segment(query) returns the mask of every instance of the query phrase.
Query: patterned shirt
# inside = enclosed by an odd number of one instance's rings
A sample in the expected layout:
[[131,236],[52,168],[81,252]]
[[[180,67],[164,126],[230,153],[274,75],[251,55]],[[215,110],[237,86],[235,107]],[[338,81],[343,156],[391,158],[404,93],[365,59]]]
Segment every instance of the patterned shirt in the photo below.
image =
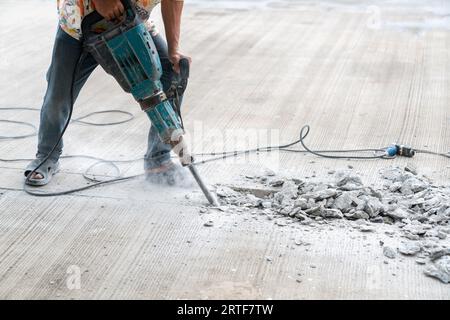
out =
[[[77,39],[81,39],[81,22],[84,17],[95,10],[95,8],[92,0],[57,0],[57,4],[59,17],[59,22],[62,29],[71,36]],[[152,9],[162,0],[136,0],[136,10],[139,15],[147,24],[149,30],[154,34],[158,33],[158,32],[152,20],[148,20]]]

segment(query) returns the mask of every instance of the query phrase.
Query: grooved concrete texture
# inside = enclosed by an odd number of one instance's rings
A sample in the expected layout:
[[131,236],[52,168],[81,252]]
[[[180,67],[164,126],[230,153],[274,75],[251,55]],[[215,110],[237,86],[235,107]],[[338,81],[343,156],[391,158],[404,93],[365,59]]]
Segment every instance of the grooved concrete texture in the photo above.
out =
[[[173,188],[152,186],[140,179],[58,198],[33,198],[21,192],[23,162],[1,162],[0,201],[0,298],[89,298],[171,298],[402,299],[411,298],[450,299],[450,287],[422,275],[422,268],[411,259],[398,259],[385,264],[379,241],[395,241],[383,234],[383,225],[378,233],[362,234],[344,225],[315,230],[293,225],[280,227],[265,219],[223,212],[199,215],[199,206],[206,204],[194,184]],[[306,142],[314,149],[380,147],[395,141],[411,144],[418,148],[448,152],[450,147],[449,77],[450,67],[449,4],[445,1],[247,1],[187,2],[183,30],[183,48],[194,60],[183,113],[196,151],[218,151],[274,142],[284,143],[296,139],[301,125],[308,123],[313,128]],[[45,72],[48,67],[57,20],[54,1],[34,0],[23,2],[2,0],[0,4],[0,106],[40,106],[45,90]],[[137,158],[143,156],[149,122],[135,102],[98,68],[81,94],[75,108],[75,116],[115,107],[132,112],[137,116],[131,123],[110,127],[93,127],[72,123],[65,137],[65,153],[93,155],[110,159]],[[265,168],[302,177],[352,165],[371,182],[380,168],[390,165],[405,165],[408,160],[378,161],[355,161],[319,159],[309,155],[284,153],[205,165],[199,169],[209,183],[235,183],[240,175],[256,173]],[[46,190],[60,190],[85,184],[80,174],[93,162],[85,159],[62,160],[62,171]],[[450,175],[449,159],[419,155],[412,161],[419,171],[440,183],[448,183]],[[30,158],[35,154],[36,138],[0,142],[0,158]],[[1,111],[1,118],[38,122],[38,113],[30,111]],[[141,172],[142,162],[120,165],[124,174]],[[1,123],[1,134],[24,132],[29,129]],[[112,169],[104,166],[93,169],[104,174],[115,174]],[[294,238],[312,243],[305,247],[295,245]],[[94,120],[113,120],[111,115],[103,115]],[[214,220],[214,227],[202,226],[208,220]],[[161,26],[158,7],[153,14]]]

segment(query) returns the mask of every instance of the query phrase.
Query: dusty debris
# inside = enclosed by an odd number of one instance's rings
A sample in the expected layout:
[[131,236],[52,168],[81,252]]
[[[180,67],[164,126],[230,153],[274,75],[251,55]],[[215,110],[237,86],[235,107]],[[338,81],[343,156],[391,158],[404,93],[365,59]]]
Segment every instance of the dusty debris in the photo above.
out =
[[411,163],[407,163],[407,164],[404,169],[406,171],[411,173],[415,175],[417,175],[417,169],[415,165]]
[[298,239],[297,239],[293,242],[298,246],[307,246],[311,245],[311,243]]
[[229,209],[228,208],[227,206],[220,206],[218,207],[213,207],[213,209],[216,209],[220,211],[225,212]]
[[261,204],[263,208],[271,208],[272,206],[272,202],[270,201],[263,201]]
[[408,213],[405,209],[401,208],[398,208],[392,211],[388,211],[386,214],[387,216],[392,218],[395,220],[400,220],[405,219],[408,217]]
[[394,249],[392,247],[388,246],[384,246],[383,249],[383,253],[385,257],[386,255],[386,257],[391,259],[395,259],[396,255],[396,253]]
[[286,221],[282,220],[276,220],[275,223],[279,226],[285,226],[287,225]]
[[371,232],[375,231],[375,228],[369,225],[361,225],[359,228],[360,231],[363,232]]
[[336,209],[329,209],[321,208],[320,213],[321,211],[321,217],[328,218],[343,218],[343,215],[341,211]]
[[[236,187],[218,186],[216,191],[222,205],[217,209],[231,213],[250,212],[253,216],[263,215],[269,220],[273,220],[276,225],[283,227],[297,223],[314,228],[318,228],[332,222],[351,220],[360,223],[355,228],[362,232],[377,232],[381,224],[392,224],[392,230],[379,230],[393,239],[399,238],[398,249],[383,245],[383,255],[394,260],[398,253],[407,256],[425,255],[418,258],[418,264],[422,263],[421,259],[431,254],[433,250],[440,247],[440,242],[448,241],[450,230],[450,187],[443,187],[435,185],[426,177],[420,174],[412,164],[408,164],[404,168],[398,167],[385,168],[380,171],[381,185],[367,185],[355,169],[328,171],[321,176],[317,174],[314,179],[281,177],[273,173],[251,179],[252,187],[241,186]],[[443,270],[443,262],[434,261],[427,269],[429,274],[437,274]],[[296,245],[301,245],[301,241],[296,241]]]
[[416,263],[422,265],[426,264],[426,259],[424,258],[417,258],[415,261]]
[[267,176],[275,176],[276,174],[276,172],[270,169],[268,169],[266,168],[264,172],[264,175]]
[[[217,187],[217,194],[224,205],[237,206],[270,210],[275,215],[296,217],[300,220],[305,220],[305,215],[314,218],[318,216],[326,219],[343,218],[350,220],[368,220],[373,222],[394,224],[403,223],[404,233],[409,236],[413,235],[424,236],[427,231],[423,224],[434,226],[447,224],[450,218],[450,190],[432,185],[426,178],[411,173],[413,167],[409,165],[407,170],[396,167],[384,169],[379,173],[385,181],[385,188],[376,189],[370,186],[366,186],[359,175],[354,171],[342,170],[336,171],[331,179],[327,175],[322,180],[305,182],[299,179],[280,178],[273,176],[257,188],[245,188],[241,186],[237,189],[224,186]],[[438,230],[434,236],[443,239],[447,237],[448,233]],[[258,192],[258,196],[249,190],[269,190],[269,192]],[[272,189],[275,184],[279,190]],[[391,186],[398,184],[395,188]]]
[[416,243],[411,241],[410,242],[406,242],[400,245],[398,249],[399,252],[404,255],[415,255],[421,251],[421,247]]
[[238,193],[229,187],[225,186],[219,186],[216,190],[216,192],[217,196],[222,197],[231,197],[237,195]]
[[450,248],[437,248],[436,250],[432,250],[430,253],[430,260],[433,261],[440,259],[442,257],[446,256],[450,256]]
[[214,226],[214,222],[211,220],[210,220],[204,223],[205,228],[206,227],[213,227]]
[[275,187],[279,187],[283,186],[284,182],[284,180],[278,179],[274,179],[276,180],[272,180],[269,184],[270,186]]
[[439,258],[434,260],[434,261],[427,265],[424,271],[425,275],[439,279],[442,282],[447,284],[450,283],[450,255],[446,255]]
[[440,231],[437,231],[437,237],[442,240],[446,239],[447,235],[447,234],[442,231],[438,230]]

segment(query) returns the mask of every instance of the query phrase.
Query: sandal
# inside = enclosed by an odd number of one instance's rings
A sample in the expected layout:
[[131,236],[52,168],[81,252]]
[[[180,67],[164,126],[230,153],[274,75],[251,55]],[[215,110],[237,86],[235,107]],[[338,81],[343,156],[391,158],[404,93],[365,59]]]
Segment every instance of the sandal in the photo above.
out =
[[25,170],[24,174],[26,178],[25,183],[32,186],[42,186],[48,184],[51,180],[54,174],[58,173],[59,166],[59,162],[55,162],[49,159],[42,164],[35,172],[36,173],[40,174],[43,178],[40,179],[28,177],[33,170],[40,165],[43,159],[35,159],[29,164]]

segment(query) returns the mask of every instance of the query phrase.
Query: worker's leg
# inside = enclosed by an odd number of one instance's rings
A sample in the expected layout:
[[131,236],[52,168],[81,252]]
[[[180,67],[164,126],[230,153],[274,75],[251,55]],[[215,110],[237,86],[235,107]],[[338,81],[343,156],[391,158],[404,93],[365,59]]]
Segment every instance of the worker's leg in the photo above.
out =
[[[77,67],[82,51],[82,47],[81,42],[68,35],[60,28],[58,28],[53,51],[51,64],[47,74],[47,79],[48,85],[41,111],[38,144],[37,158],[43,158],[47,156],[56,143],[61,133],[68,118],[72,100],[71,94],[72,94],[71,88],[74,72],[76,72]],[[74,101],[88,77],[95,68],[97,64],[91,56],[87,56],[81,63],[74,84],[73,94]],[[49,158],[57,162],[62,151],[63,144],[61,139],[61,142]]]
[[[48,84],[41,111],[38,139],[38,148],[36,156],[37,159],[43,159],[49,154],[54,146],[57,142],[60,135],[68,118],[72,100],[71,95],[71,88],[74,72],[79,69],[74,82],[73,94],[75,99],[89,76],[97,65],[93,57],[89,55],[84,58],[83,61],[79,61],[82,53],[82,47],[81,42],[73,38],[67,34],[60,28],[58,28],[53,49],[51,64],[47,73],[47,80]],[[49,158],[52,162],[57,162],[62,151],[63,144],[62,140]],[[78,61],[81,65],[77,68]]]
[[[153,126],[150,129],[148,137],[148,148],[145,157],[144,166],[145,170],[159,167],[170,160],[170,156],[171,146],[162,142],[156,130]],[[158,34],[159,35],[153,36],[153,40],[157,49],[161,61],[163,72],[161,79],[164,91],[167,91],[170,87],[172,80],[173,79],[178,77],[177,73],[173,71],[171,62],[168,57],[168,52],[167,45],[162,36]]]

